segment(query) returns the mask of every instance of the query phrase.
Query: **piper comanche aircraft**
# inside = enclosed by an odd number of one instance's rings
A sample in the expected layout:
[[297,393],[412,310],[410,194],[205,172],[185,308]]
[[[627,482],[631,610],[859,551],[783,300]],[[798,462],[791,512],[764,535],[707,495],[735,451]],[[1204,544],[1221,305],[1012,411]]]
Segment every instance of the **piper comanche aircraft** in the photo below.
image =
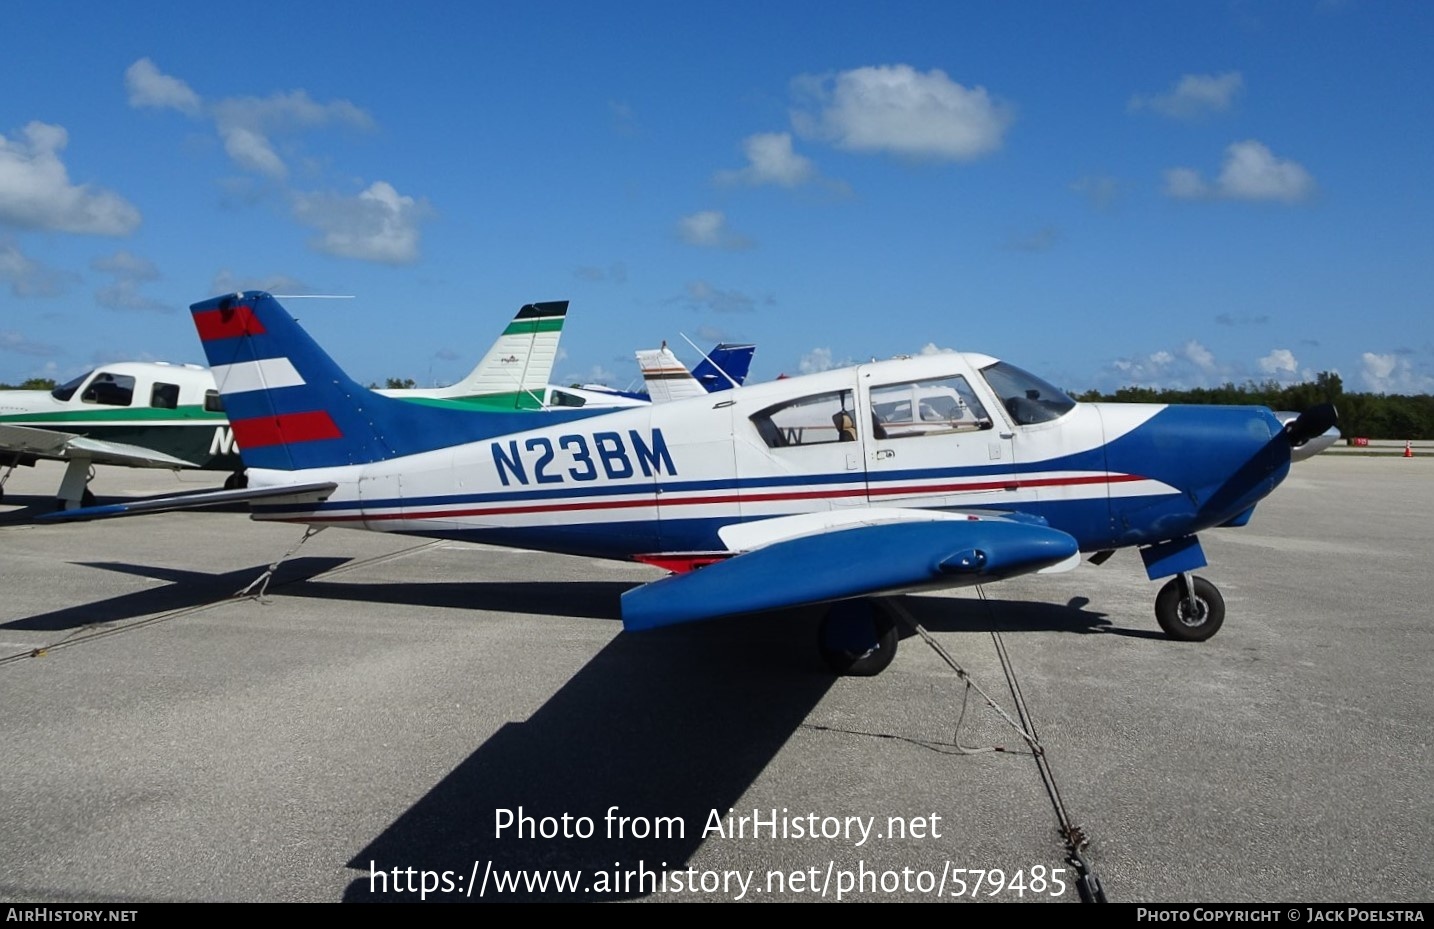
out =
[[1171,578],[1156,598],[1157,620],[1170,637],[1188,641],[1208,640],[1224,622],[1224,602],[1214,585],[1189,573],[1206,564],[1197,534],[1212,527],[1241,526],[1313,443],[1335,425],[1333,406],[1316,407],[1286,426],[1267,408],[1079,403],[1030,373],[986,355],[953,353],[883,361],[638,408],[497,414],[409,404],[372,394],[350,380],[271,295],[250,291],[206,300],[190,308],[250,474],[249,488],[77,510],[44,518],[93,518],[249,499],[254,519],[373,530],[645,562],[673,573],[622,594],[623,627],[634,630],[811,604],[832,604],[818,630],[821,653],[839,673],[875,674],[891,662],[898,636],[885,598],[905,592],[987,583],[1030,573],[1070,570],[1084,554],[1137,546],[1151,579]]

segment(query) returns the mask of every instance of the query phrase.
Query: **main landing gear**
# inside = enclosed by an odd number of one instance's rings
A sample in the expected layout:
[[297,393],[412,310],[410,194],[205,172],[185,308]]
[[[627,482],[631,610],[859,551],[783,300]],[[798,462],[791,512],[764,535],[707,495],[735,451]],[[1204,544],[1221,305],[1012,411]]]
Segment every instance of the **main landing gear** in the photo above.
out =
[[1161,627],[1172,639],[1195,642],[1204,641],[1212,637],[1221,628],[1225,613],[1225,604],[1219,590],[1206,579],[1182,571],[1161,588],[1155,602],[1155,615]]
[[819,650],[825,663],[837,674],[851,676],[873,676],[884,670],[894,660],[899,638],[895,618],[883,601],[873,599],[838,601],[829,607],[821,620],[818,635]]

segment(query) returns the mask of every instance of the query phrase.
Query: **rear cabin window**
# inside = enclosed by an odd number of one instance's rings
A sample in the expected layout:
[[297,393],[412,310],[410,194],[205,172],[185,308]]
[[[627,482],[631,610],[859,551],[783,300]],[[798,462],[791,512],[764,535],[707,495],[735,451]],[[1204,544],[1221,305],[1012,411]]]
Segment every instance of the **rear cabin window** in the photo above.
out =
[[858,440],[852,390],[847,390],[810,396],[766,409],[752,416],[751,420],[767,446],[773,448],[826,444]]
[[130,406],[133,401],[135,378],[131,376],[100,372],[86,387],[81,396],[82,402],[116,406]]
[[171,409],[177,409],[180,389],[178,385],[162,383],[154,383],[151,393],[150,406],[154,408]]
[[223,412],[224,410],[222,399],[218,391],[213,389],[205,391],[203,407],[206,412]]

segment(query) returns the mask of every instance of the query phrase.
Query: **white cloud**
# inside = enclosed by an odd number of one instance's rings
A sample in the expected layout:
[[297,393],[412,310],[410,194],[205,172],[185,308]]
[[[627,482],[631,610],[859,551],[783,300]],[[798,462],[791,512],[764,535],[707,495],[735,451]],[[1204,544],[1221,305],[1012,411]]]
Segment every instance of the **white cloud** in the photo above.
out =
[[1209,114],[1230,110],[1235,97],[1243,88],[1243,78],[1239,72],[1227,72],[1219,75],[1189,74],[1182,76],[1173,89],[1165,94],[1153,95],[1135,95],[1130,101],[1128,110],[1150,109],[1168,117],[1179,119],[1195,119]]
[[736,250],[751,248],[752,242],[744,236],[732,232],[727,228],[725,215],[720,211],[702,211],[679,218],[677,230],[680,239],[690,245]]
[[1255,140],[1248,140],[1228,145],[1220,175],[1213,184],[1207,183],[1196,170],[1188,168],[1173,168],[1165,172],[1167,195],[1181,199],[1274,200],[1293,203],[1309,199],[1315,191],[1314,179],[1305,168],[1293,160],[1276,158],[1267,146]]
[[1173,168],[1164,171],[1165,183],[1165,191],[1167,195],[1179,199],[1203,199],[1210,195],[1210,188],[1201,177],[1198,171],[1187,168]]
[[1109,176],[1092,175],[1079,178],[1069,185],[1071,190],[1084,196],[1098,209],[1106,209],[1113,205],[1119,198],[1121,194],[1121,184],[1117,179]]
[[1213,353],[1196,340],[1190,340],[1183,345],[1180,353],[1182,357],[1189,361],[1197,367],[1204,371],[1212,371],[1217,370]]
[[832,369],[834,366],[831,348],[816,348],[801,357],[799,364],[799,370],[801,374],[812,374]]
[[560,383],[567,384],[613,386],[617,380],[617,376],[614,372],[600,364],[595,364],[585,372],[570,373],[560,379]]
[[1377,393],[1408,394],[1427,393],[1434,389],[1434,377],[1417,372],[1408,360],[1395,353],[1381,354],[1366,352],[1361,355],[1361,377],[1368,390]]
[[112,192],[87,185],[72,185],[59,154],[68,144],[68,135],[64,127],[34,121],[22,130],[23,139],[8,139],[0,134],[0,222],[28,229],[114,236],[128,235],[140,224],[140,212],[125,199]]
[[749,136],[742,144],[749,163],[744,169],[719,171],[715,179],[722,184],[757,186],[772,184],[785,187],[794,187],[807,183],[817,176],[811,160],[794,152],[791,135],[787,133],[765,133]]
[[321,234],[311,239],[309,245],[317,251],[337,256],[394,265],[411,264],[419,259],[420,224],[430,216],[432,211],[427,202],[399,194],[393,186],[383,181],[377,181],[355,197],[319,193],[294,195],[293,213],[300,222],[320,230]]
[[232,160],[242,168],[272,177],[281,178],[287,176],[287,167],[272,147],[267,137],[262,134],[243,127],[221,127],[220,131],[225,150]]
[[228,153],[241,167],[274,177],[283,177],[288,169],[275,151],[269,137],[275,133],[339,124],[361,129],[373,128],[372,118],[349,101],[341,100],[319,105],[304,90],[296,90],[263,98],[239,97],[222,100],[212,106],[213,118]]
[[1118,359],[1110,363],[1101,380],[1116,387],[1133,386],[1161,388],[1182,388],[1218,385],[1232,379],[1235,374],[1231,366],[1220,363],[1211,351],[1197,340],[1188,340],[1175,351],[1161,350],[1142,356]]
[[289,168],[276,149],[272,137],[278,134],[332,125],[345,125],[360,129],[371,129],[374,121],[365,111],[345,99],[319,104],[303,90],[276,93],[266,97],[231,97],[208,104],[181,79],[162,73],[149,58],[141,58],[130,66],[125,73],[130,105],[136,107],[172,108],[194,117],[211,119],[230,158],[243,169],[274,178],[284,178]]
[[605,268],[594,266],[580,266],[573,271],[574,275],[577,279],[596,283],[608,281],[619,284],[625,283],[627,279],[627,273],[625,264],[621,262],[616,262]]
[[5,282],[14,296],[22,298],[35,297],[54,297],[63,293],[76,276],[47,266],[27,256],[12,242],[0,241],[0,282]]
[[125,81],[131,107],[172,108],[191,116],[198,115],[201,109],[201,98],[182,80],[161,73],[152,60],[146,57],[136,61],[125,71]]
[[279,274],[257,277],[240,277],[228,269],[222,269],[214,276],[209,290],[210,294],[224,294],[255,290],[265,291],[273,294],[292,295],[310,294],[315,292],[311,286],[302,280],[287,275]]
[[952,348],[939,347],[933,342],[929,342],[919,350],[918,354],[924,356],[943,354],[954,353],[957,351]]
[[0,330],[0,351],[38,357],[47,357],[60,354],[60,350],[57,346],[32,341],[21,333],[11,330]]
[[1273,376],[1288,375],[1292,376],[1298,374],[1298,363],[1292,352],[1287,349],[1274,349],[1267,355],[1259,359],[1257,363],[1259,368],[1263,373]]
[[1014,235],[1005,242],[1003,246],[1005,250],[1021,252],[1041,252],[1049,250],[1057,244],[1062,236],[1058,228],[1051,226],[1046,226],[1027,234]]
[[705,280],[696,280],[687,283],[685,287],[685,300],[695,306],[721,313],[748,312],[755,310],[756,302],[752,297],[736,291],[728,291],[715,288]]
[[1314,181],[1306,169],[1292,160],[1276,158],[1266,146],[1253,140],[1232,144],[1227,150],[1227,157],[1218,182],[1222,195],[1233,199],[1297,201],[1307,199],[1314,190]]
[[98,303],[108,309],[129,312],[150,312],[169,313],[174,311],[172,307],[146,296],[140,292],[143,284],[159,279],[161,275],[153,262],[125,250],[121,250],[111,255],[98,257],[91,262],[92,269],[113,275],[115,280],[97,289],[95,296]]
[[904,156],[942,160],[971,160],[998,149],[1015,116],[1011,107],[993,99],[983,87],[965,88],[937,69],[922,74],[908,65],[870,66],[826,76],[805,76],[793,82],[797,94],[811,98],[815,111],[793,110],[792,123],[800,134],[832,143],[843,149],[862,152],[888,152]]

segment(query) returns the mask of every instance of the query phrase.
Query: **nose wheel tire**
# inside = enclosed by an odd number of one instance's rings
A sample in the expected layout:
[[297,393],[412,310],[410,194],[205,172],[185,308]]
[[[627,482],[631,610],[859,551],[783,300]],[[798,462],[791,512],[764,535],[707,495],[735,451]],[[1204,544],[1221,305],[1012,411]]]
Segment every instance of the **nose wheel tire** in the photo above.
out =
[[837,674],[851,676],[873,676],[885,669],[894,659],[899,637],[894,618],[881,602],[871,600],[853,600],[834,603],[822,618],[819,630],[819,649],[826,664]]
[[1225,603],[1216,586],[1200,576],[1189,579],[1193,589],[1193,600],[1185,595],[1182,578],[1176,577],[1163,586],[1155,600],[1155,615],[1160,626],[1170,638],[1180,641],[1198,642],[1208,640],[1221,628],[1225,614]]

